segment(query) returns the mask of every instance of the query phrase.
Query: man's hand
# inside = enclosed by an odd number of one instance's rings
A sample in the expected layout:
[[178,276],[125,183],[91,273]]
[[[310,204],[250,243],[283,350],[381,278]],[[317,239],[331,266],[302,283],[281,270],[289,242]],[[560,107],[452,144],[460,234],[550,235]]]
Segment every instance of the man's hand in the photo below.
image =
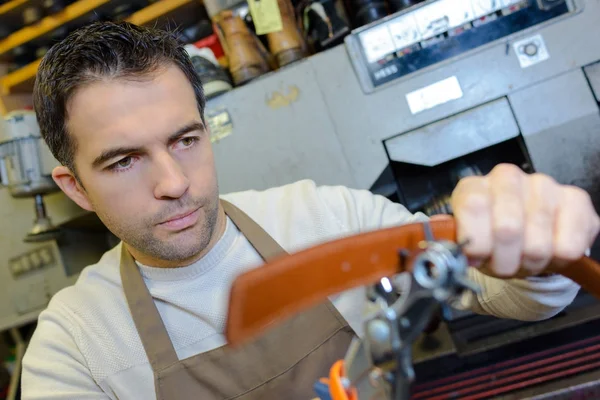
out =
[[486,261],[487,272],[499,277],[536,275],[544,272],[550,267],[554,268],[582,257],[600,231],[600,219],[593,206],[589,194],[577,187],[560,185],[548,176],[540,174],[527,174],[514,165],[503,164],[495,167],[486,177],[468,177],[461,180],[453,192],[451,201],[456,223],[459,242],[468,240],[465,250],[466,254],[476,262]]

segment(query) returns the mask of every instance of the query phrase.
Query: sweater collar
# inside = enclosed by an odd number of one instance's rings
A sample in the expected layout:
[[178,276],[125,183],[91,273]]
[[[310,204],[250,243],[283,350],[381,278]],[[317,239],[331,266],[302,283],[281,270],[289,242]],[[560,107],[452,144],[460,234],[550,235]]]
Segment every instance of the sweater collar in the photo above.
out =
[[195,277],[206,273],[221,262],[229,252],[235,241],[237,228],[233,225],[231,220],[227,216],[225,230],[222,236],[209,252],[204,256],[192,264],[184,267],[172,268],[163,268],[146,266],[136,261],[137,264],[144,279],[158,281],[174,281],[187,279],[191,279]]

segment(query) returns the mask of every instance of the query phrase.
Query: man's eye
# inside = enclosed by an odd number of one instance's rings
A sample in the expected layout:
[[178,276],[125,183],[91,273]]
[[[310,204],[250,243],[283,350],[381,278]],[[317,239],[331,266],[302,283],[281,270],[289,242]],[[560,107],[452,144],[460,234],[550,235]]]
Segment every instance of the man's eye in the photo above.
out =
[[115,165],[116,167],[121,168],[126,168],[130,166],[132,161],[132,158],[130,157],[125,157],[117,162]]
[[181,139],[181,143],[186,147],[188,147],[194,144],[196,140],[196,138],[192,137],[185,137]]

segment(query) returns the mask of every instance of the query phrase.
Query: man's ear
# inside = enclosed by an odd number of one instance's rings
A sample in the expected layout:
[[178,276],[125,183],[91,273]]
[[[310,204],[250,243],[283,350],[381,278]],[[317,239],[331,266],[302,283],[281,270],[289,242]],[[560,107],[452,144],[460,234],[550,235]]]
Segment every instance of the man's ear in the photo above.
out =
[[73,172],[65,166],[56,166],[52,172],[52,178],[64,193],[78,205],[82,208],[88,211],[94,211],[91,203],[85,191],[76,178]]

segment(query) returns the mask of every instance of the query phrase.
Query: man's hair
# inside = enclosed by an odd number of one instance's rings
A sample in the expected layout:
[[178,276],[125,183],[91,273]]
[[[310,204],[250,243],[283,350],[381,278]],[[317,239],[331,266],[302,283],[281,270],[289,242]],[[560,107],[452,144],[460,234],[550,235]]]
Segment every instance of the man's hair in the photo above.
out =
[[181,69],[193,87],[200,115],[204,121],[205,99],[201,82],[193,67],[187,52],[173,33],[163,30],[143,27],[124,22],[98,22],[83,27],[73,32],[61,42],[53,46],[43,58],[37,72],[33,93],[33,103],[42,136],[56,159],[75,173],[74,159],[77,143],[67,129],[67,105],[76,90],[88,84],[109,79],[137,79],[149,77],[161,67],[175,65]]

